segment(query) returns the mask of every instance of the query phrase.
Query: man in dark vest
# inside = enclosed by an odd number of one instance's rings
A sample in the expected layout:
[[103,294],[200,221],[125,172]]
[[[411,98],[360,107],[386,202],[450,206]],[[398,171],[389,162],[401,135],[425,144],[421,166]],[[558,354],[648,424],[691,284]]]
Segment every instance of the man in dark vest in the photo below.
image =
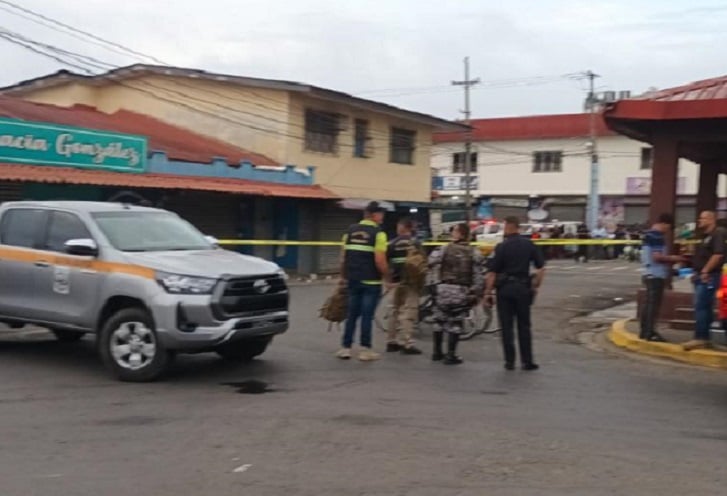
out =
[[341,269],[342,281],[347,284],[349,295],[348,312],[342,342],[342,348],[335,354],[338,358],[346,360],[351,358],[351,351],[357,324],[360,318],[360,339],[361,349],[357,358],[362,361],[371,361],[380,359],[380,355],[372,350],[372,330],[374,314],[381,295],[383,281],[388,279],[387,248],[387,236],[380,228],[384,215],[384,209],[375,201],[369,203],[364,211],[364,220],[351,226],[343,238],[343,261]]
[[[515,370],[514,324],[517,319],[518,340],[522,369],[530,371],[540,368],[533,360],[531,329],[531,306],[544,277],[544,261],[542,253],[532,241],[519,234],[519,220],[515,217],[509,217],[505,219],[504,241],[496,246],[494,254],[488,265],[489,271],[487,278],[486,303],[491,306],[494,302],[494,289],[497,288],[497,310],[501,325],[502,339],[506,370]],[[535,267],[535,273],[531,278],[530,269],[531,265]]]

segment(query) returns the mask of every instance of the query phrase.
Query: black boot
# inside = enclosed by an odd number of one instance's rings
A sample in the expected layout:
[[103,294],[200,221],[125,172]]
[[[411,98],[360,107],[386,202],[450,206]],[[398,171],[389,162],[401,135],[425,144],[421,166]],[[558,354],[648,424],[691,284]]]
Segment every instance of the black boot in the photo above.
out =
[[443,346],[443,331],[433,331],[433,347],[432,361],[441,361],[444,357],[443,350],[442,352]]
[[459,334],[449,332],[448,335],[448,351],[443,363],[447,365],[455,365],[463,363],[463,361],[460,357],[456,355],[456,350],[459,340]]

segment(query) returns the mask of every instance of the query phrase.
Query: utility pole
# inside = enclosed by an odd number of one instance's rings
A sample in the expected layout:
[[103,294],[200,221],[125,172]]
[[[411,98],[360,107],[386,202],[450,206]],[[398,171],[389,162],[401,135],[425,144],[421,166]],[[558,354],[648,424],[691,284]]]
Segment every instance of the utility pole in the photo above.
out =
[[465,176],[465,194],[466,220],[469,222],[472,218],[471,193],[471,167],[472,131],[470,127],[471,112],[470,109],[470,88],[475,85],[481,83],[479,78],[472,80],[470,79],[469,64],[469,57],[465,57],[464,64],[465,77],[463,81],[452,81],[452,85],[464,87],[465,108],[462,112],[465,117],[464,122],[468,127],[465,136],[465,154],[464,158]]
[[587,213],[587,226],[591,232],[597,227],[600,204],[599,197],[599,165],[597,147],[597,115],[596,113],[598,100],[595,93],[595,78],[599,77],[598,75],[589,70],[585,74],[589,81],[589,88],[588,101],[590,113],[590,142],[589,146],[590,150],[590,184]]

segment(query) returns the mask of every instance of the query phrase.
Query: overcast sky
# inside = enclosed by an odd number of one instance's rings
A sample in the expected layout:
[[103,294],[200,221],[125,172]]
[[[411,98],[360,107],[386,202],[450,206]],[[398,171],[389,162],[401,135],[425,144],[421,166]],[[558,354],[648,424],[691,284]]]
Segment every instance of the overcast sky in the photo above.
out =
[[[458,118],[462,103],[462,90],[449,86],[452,79],[463,79],[462,58],[470,55],[472,76],[483,80],[472,96],[473,117],[576,112],[581,109],[587,83],[562,76],[590,69],[602,76],[597,82],[599,90],[631,90],[638,93],[652,87],[664,88],[704,78],[727,74],[724,51],[727,44],[727,2],[702,0],[513,0],[501,1],[477,0],[93,0],[13,0],[20,5],[175,65],[240,75],[292,80],[324,86],[447,118]],[[0,10],[0,30],[9,30],[32,39],[87,55],[114,65],[126,65],[139,61],[79,40]],[[63,65],[0,39],[0,86],[58,71]]]

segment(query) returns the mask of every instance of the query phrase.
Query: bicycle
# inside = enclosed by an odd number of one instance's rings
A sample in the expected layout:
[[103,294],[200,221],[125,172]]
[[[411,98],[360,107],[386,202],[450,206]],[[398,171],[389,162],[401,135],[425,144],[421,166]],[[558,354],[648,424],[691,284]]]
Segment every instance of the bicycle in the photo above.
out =
[[[493,308],[480,304],[471,307],[469,314],[465,319],[463,332],[460,336],[460,341],[466,341],[482,334],[494,334],[500,331],[500,327],[492,326],[495,321],[495,313]],[[420,297],[420,301],[418,309],[418,323],[417,327],[420,331],[420,324],[434,325],[434,321],[433,317],[435,304],[434,297],[435,288],[434,285],[426,286],[425,294]],[[393,308],[393,304],[390,300],[392,291],[388,289],[384,294],[376,312],[374,321],[376,326],[383,332],[388,332],[388,323],[392,313]]]

